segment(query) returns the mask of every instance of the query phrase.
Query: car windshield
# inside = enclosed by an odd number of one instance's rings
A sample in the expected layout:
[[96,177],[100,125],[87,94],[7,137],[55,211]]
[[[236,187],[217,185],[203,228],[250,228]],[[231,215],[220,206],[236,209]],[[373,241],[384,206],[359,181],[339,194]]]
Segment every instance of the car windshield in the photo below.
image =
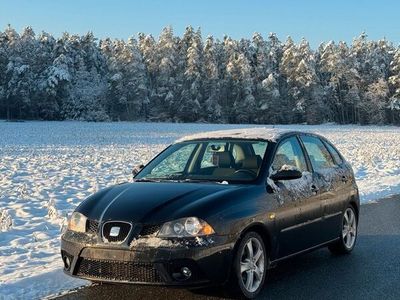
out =
[[267,141],[245,140],[217,140],[211,140],[191,141],[174,144],[169,147],[142,169],[135,177],[136,180],[163,180],[204,181],[252,181],[258,177],[268,142]]

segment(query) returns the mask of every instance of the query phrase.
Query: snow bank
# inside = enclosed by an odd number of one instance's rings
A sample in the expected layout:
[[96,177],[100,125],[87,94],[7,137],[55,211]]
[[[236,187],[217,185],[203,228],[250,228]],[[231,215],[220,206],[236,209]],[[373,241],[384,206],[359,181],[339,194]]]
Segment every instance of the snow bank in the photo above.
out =
[[[146,162],[169,144],[183,136],[206,131],[253,127],[255,126],[195,124],[137,123],[91,123],[69,122],[32,122],[12,123],[0,121],[0,211],[1,219],[0,242],[0,299],[36,299],[87,283],[66,277],[62,272],[59,254],[59,238],[61,229],[65,223],[65,215],[71,212],[85,197],[101,188],[125,181],[130,180],[133,166]],[[396,193],[400,193],[400,129],[395,127],[324,126],[262,126],[274,132],[281,130],[309,130],[325,136],[333,142],[353,166],[359,187],[363,203]]]
[[22,279],[17,278],[14,280],[4,283],[0,283],[0,299],[14,300],[25,299],[41,299],[45,297],[54,296],[65,291],[81,286],[87,285],[89,282],[71,277],[64,274],[59,265],[59,269],[51,270],[45,273],[32,274]]

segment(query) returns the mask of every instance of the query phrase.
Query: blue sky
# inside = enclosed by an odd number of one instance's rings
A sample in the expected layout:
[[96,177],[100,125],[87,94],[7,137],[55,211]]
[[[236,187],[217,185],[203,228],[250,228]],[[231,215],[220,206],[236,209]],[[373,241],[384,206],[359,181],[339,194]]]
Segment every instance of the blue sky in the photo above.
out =
[[273,0],[249,0],[245,1],[229,0],[199,0],[193,1],[185,0],[138,0],[124,1],[84,0],[23,0],[0,0],[0,30],[4,29],[6,25],[10,24],[19,31],[30,24],[37,33],[44,30],[58,36],[64,31],[81,34],[92,30],[97,37],[127,38],[139,32],[150,33],[157,37],[165,25],[172,25],[176,34],[181,35],[187,25],[200,26],[204,36],[211,34],[219,38],[226,34],[234,38],[249,37],[256,31],[266,35],[270,32],[276,32],[282,41],[290,34],[297,42],[302,37],[307,38],[314,49],[321,41],[342,40],[349,42],[363,31],[366,31],[370,39],[379,39],[385,37],[398,45],[400,41],[400,1],[374,0],[334,0],[330,1],[318,0]]

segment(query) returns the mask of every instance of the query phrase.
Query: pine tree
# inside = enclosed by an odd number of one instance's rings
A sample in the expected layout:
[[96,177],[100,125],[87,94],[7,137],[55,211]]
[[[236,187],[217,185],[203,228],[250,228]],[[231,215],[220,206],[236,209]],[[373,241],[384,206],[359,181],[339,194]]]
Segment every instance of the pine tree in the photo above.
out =
[[217,49],[214,40],[212,36],[208,36],[205,43],[204,50],[204,70],[205,74],[204,81],[204,91],[205,107],[206,117],[207,121],[212,122],[221,122],[221,107],[219,103],[219,92],[220,88],[219,83],[219,71],[217,59]]
[[268,57],[269,53],[267,45],[263,38],[259,33],[254,33],[252,40],[252,49],[253,55],[252,62],[254,66],[254,74],[252,74],[253,78],[256,82],[260,82],[269,76],[272,71],[269,65]]
[[179,90],[175,83],[178,56],[177,47],[178,42],[174,37],[172,27],[167,27],[163,29],[157,44],[157,55],[156,59],[158,66],[158,73],[155,80],[156,80],[157,84],[155,88],[155,95],[152,97],[156,97],[157,109],[154,114],[158,116],[155,117],[164,120],[176,120],[176,114],[179,104],[179,97],[178,92]]
[[[7,39],[6,34],[0,31],[0,107],[1,111],[6,111],[6,106],[7,108],[6,101],[6,75],[5,77],[6,71],[6,67],[8,63],[7,44]],[[0,116],[1,118],[1,113]]]
[[233,115],[231,115],[233,122],[246,123],[250,123],[254,122],[256,112],[255,109],[255,99],[253,95],[253,84],[251,76],[251,70],[249,62],[244,54],[235,53],[231,55],[229,62],[227,66],[227,71],[232,83],[233,91],[232,89],[233,109],[234,107]]
[[281,71],[286,80],[288,90],[289,104],[292,114],[292,118],[291,122],[301,122],[308,121],[312,123],[318,122],[317,116],[320,110],[313,96],[313,89],[316,83],[315,64],[314,57],[307,41],[303,39],[298,47],[294,44],[293,40],[289,37],[286,42],[284,48],[281,65]]
[[104,107],[105,98],[107,85],[105,81],[96,70],[93,66],[90,70],[87,70],[83,61],[81,61],[76,72],[70,88],[68,98],[64,103],[62,109],[64,118],[66,119],[92,121],[104,121],[109,120],[109,118]]
[[389,81],[391,94],[390,101],[388,106],[390,115],[390,122],[400,124],[400,48],[397,48],[395,52],[392,60],[390,63],[390,74]]
[[257,106],[258,108],[257,120],[259,123],[270,124],[270,123],[274,124],[281,123],[280,110],[281,110],[280,103],[280,97],[279,86],[278,82],[273,73],[270,73],[268,77],[261,82],[261,84]]
[[283,45],[273,32],[265,40],[261,34],[255,33],[251,40],[226,37],[221,41],[208,37],[203,45],[200,29],[195,30],[189,25],[181,38],[174,35],[171,27],[164,28],[157,42],[151,35],[139,34],[137,39],[122,40],[107,38],[100,41],[90,32],[81,36],[67,33],[56,39],[48,33],[35,34],[29,26],[19,34],[9,25],[0,35],[0,118],[44,119],[48,120],[73,119],[98,121],[103,120],[152,120],[184,122],[207,121],[211,122],[270,123],[316,123],[327,121],[342,123],[380,124],[387,123],[400,124],[400,50],[386,40],[368,41],[365,33],[354,39],[350,47],[340,41],[321,44],[318,49],[312,50],[304,38],[298,45],[289,37]]
[[368,89],[365,95],[364,105],[361,108],[361,116],[364,118],[360,120],[362,124],[383,124],[385,120],[385,110],[388,105],[388,98],[389,90],[387,82],[383,79],[379,79],[378,81],[368,86]]
[[178,118],[185,122],[195,121],[205,117],[201,110],[203,105],[203,89],[202,85],[203,77],[203,56],[202,49],[203,49],[201,33],[198,31],[192,36],[190,41],[187,41],[188,45],[186,57],[185,70],[183,80],[183,88],[181,93],[181,97]]

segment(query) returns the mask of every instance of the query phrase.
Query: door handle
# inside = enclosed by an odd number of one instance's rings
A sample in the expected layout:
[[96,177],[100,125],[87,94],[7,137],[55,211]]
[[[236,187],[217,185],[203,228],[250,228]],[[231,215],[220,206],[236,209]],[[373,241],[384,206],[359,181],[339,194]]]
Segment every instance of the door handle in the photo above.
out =
[[317,194],[318,190],[319,190],[317,186],[313,184],[311,186],[311,192],[312,190],[313,194]]

